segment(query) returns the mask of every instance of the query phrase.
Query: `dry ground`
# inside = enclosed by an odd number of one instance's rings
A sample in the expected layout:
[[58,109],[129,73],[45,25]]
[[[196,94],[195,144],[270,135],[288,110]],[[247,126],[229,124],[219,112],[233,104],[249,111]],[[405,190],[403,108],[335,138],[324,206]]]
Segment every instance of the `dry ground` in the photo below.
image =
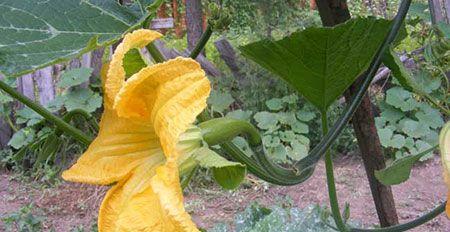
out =
[[[70,183],[65,183],[53,188],[38,188],[39,184],[14,180],[12,173],[2,172],[0,176],[0,216],[16,211],[22,206],[30,203],[34,204],[36,213],[45,217],[44,225],[46,229],[52,228],[56,231],[68,231],[80,225],[90,228],[91,223],[95,223],[97,210],[107,187],[99,187]],[[244,208],[252,202],[257,201],[263,204],[273,204],[289,197],[296,206],[303,207],[313,204],[326,205],[328,201],[325,177],[324,165],[321,163],[312,177],[303,184],[290,187],[280,187],[268,185],[257,180],[250,179],[251,184],[236,191],[224,191],[214,185],[208,188],[191,186],[186,195],[186,206],[199,226],[209,228],[217,222],[231,222],[234,214]],[[407,221],[434,207],[436,203],[445,199],[447,190],[442,180],[440,163],[437,156],[432,159],[415,167],[410,180],[393,188],[398,212],[402,221]],[[340,157],[336,162],[336,170],[338,195],[341,205],[348,201],[351,205],[351,218],[364,223],[369,226],[377,222],[374,205],[371,198],[370,192],[361,161],[355,156]],[[412,231],[420,232],[429,231],[450,231],[450,220],[442,215],[425,225]],[[3,231],[1,221],[0,223],[0,231]]]

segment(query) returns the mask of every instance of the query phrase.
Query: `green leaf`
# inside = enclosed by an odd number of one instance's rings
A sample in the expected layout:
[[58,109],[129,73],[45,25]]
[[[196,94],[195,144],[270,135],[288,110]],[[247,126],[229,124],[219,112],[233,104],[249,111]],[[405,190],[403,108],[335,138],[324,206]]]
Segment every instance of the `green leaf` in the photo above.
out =
[[292,130],[297,133],[301,134],[305,134],[309,133],[309,129],[308,125],[302,122],[298,121],[295,121],[290,124]]
[[355,79],[365,71],[391,25],[390,21],[371,18],[357,18],[332,28],[309,28],[303,31],[297,32],[279,41],[264,40],[246,45],[240,48],[244,55],[285,80],[322,112],[325,112],[330,105],[352,84]]
[[419,87],[415,81],[413,79],[409,71],[406,69],[401,61],[394,51],[392,45],[390,48],[383,57],[383,62],[391,71],[393,75],[405,89],[412,92],[415,89],[419,89]]
[[252,111],[244,111],[239,109],[239,110],[232,111],[226,114],[226,118],[227,117],[239,120],[249,121],[253,113]]
[[8,145],[14,148],[15,149],[19,149],[29,144],[34,141],[35,135],[36,135],[34,130],[28,127],[27,127],[20,130],[15,133],[14,134],[8,143]]
[[265,102],[266,106],[271,110],[276,111],[281,110],[283,107],[283,103],[282,99],[276,98],[272,98],[274,99],[271,99]]
[[382,170],[375,171],[375,175],[378,180],[385,185],[394,185],[399,184],[405,181],[409,178],[413,165],[422,157],[433,151],[437,146],[435,146],[425,151],[415,155],[409,156],[404,157],[395,161],[388,167]]
[[404,136],[399,134],[394,134],[393,130],[387,127],[385,128],[384,128],[377,130],[380,140],[381,143],[383,147],[391,147],[399,149],[405,146],[406,140]]
[[234,100],[230,93],[222,91],[212,91],[208,99],[208,104],[212,106],[213,110],[217,111],[218,112],[222,112],[230,107],[230,106],[234,101]]
[[206,147],[204,147],[199,149],[194,153],[194,157],[197,161],[201,167],[208,168],[212,169],[214,178],[217,182],[220,185],[224,188],[229,190],[237,188],[243,180],[246,174],[246,168],[243,164],[236,162],[229,161],[219,155],[213,151]]
[[310,121],[316,117],[315,113],[307,110],[305,109],[300,110],[297,114],[298,121],[299,120],[304,122],[308,122]]
[[266,135],[262,138],[262,142],[266,148],[267,147],[273,148],[279,146],[281,142],[280,138],[277,136],[270,135]]
[[102,103],[102,99],[100,95],[96,93],[89,89],[79,89],[71,91],[69,93],[63,96],[64,100],[64,107],[65,105],[67,111],[71,111],[77,109],[82,109],[89,113],[93,112],[97,109],[101,107]]
[[138,49],[132,49],[126,53],[123,62],[123,64],[127,78],[131,77],[132,75],[140,71],[142,68],[147,67],[147,63],[145,61],[143,57]]
[[266,130],[270,130],[275,129],[278,123],[278,119],[277,114],[264,111],[263,112],[259,112],[254,115],[254,118],[257,123],[257,126],[261,129]]
[[27,107],[25,107],[21,109],[16,111],[16,123],[18,124],[22,124],[27,123],[25,124],[29,127],[37,124],[43,120],[43,117],[34,111]]
[[427,135],[430,131],[428,125],[419,122],[408,118],[405,118],[399,122],[399,125],[402,131],[409,136],[414,138],[418,138]]
[[40,1],[18,0],[6,0],[1,2],[0,9],[2,16],[0,20],[0,71],[7,76],[17,76],[32,72],[43,67],[66,60],[72,59],[97,47],[111,44],[120,38],[122,34],[134,26],[140,23],[144,16],[136,14],[128,8],[119,5],[115,0],[56,0]]
[[434,109],[430,109],[428,112],[418,111],[415,115],[421,124],[425,124],[429,126],[431,128],[436,129],[442,126],[444,123],[441,113],[438,110]]
[[427,4],[420,2],[415,2],[411,4],[409,11],[409,15],[413,17],[417,17],[425,21],[426,22],[430,22],[431,18],[431,16],[429,10],[428,4]]
[[57,86],[60,88],[65,88],[74,86],[79,85],[89,80],[90,77],[94,69],[90,68],[82,67],[83,68],[78,68],[70,70],[65,72],[61,75],[61,79],[58,84]]
[[407,91],[400,87],[394,87],[386,91],[386,97],[385,101],[390,105],[400,109],[404,112],[413,110],[419,107],[419,103],[413,98],[411,92]]

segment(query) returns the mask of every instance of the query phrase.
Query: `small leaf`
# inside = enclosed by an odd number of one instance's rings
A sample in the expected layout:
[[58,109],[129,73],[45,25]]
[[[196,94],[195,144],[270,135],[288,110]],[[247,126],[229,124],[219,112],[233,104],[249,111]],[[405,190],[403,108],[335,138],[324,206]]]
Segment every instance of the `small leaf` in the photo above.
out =
[[217,182],[221,186],[226,189],[232,190],[238,187],[244,178],[246,174],[246,168],[243,164],[236,162],[229,161],[224,158],[213,151],[206,147],[204,147],[199,149],[194,153],[194,157],[197,161],[201,167],[208,168],[212,168],[214,178]]
[[290,124],[292,130],[296,133],[302,134],[306,134],[309,133],[309,129],[308,125],[299,121],[295,121]]
[[426,112],[420,111],[415,114],[416,117],[419,121],[422,125],[422,123],[427,125],[431,128],[436,129],[440,127],[444,124],[441,113],[438,110],[434,109],[430,109],[432,110]]
[[65,88],[74,86],[79,85],[89,80],[90,77],[94,69],[90,68],[82,67],[83,68],[78,68],[67,71],[66,71],[61,75],[61,79],[59,82],[57,86],[60,88]]
[[212,91],[211,94],[208,99],[208,104],[212,106],[213,110],[217,111],[218,112],[222,112],[229,108],[230,106],[234,101],[234,100],[230,93],[222,91]]
[[27,126],[29,127],[37,124],[43,120],[43,117],[34,111],[27,107],[25,107],[21,109],[16,111],[16,122],[17,124],[21,124],[26,123]]
[[419,105],[419,103],[413,98],[411,93],[407,91],[400,87],[396,87],[389,89],[386,93],[386,97],[385,102],[395,107],[400,109],[404,112],[409,111],[416,109]]
[[98,93],[96,93],[89,89],[79,89],[71,91],[69,93],[63,96],[64,98],[64,104],[66,108],[67,111],[71,111],[77,109],[82,109],[89,113],[93,112],[97,109],[101,107],[102,103],[102,99]]
[[283,101],[281,99],[277,98],[272,98],[274,99],[271,99],[265,102],[266,106],[270,109],[269,110],[277,111],[282,109],[283,107]]
[[20,130],[15,133],[14,134],[8,143],[8,145],[14,148],[15,149],[19,149],[29,144],[34,141],[35,135],[35,131],[32,129],[27,127]]
[[277,136],[269,135],[265,135],[262,139],[262,143],[263,143],[265,147],[269,147],[272,148],[276,147],[281,144],[279,143],[281,142],[279,137]]
[[428,125],[419,122],[408,118],[405,118],[399,122],[399,126],[400,126],[402,131],[409,136],[413,137],[414,138],[418,138],[424,136],[428,134],[430,130],[428,126]]
[[385,185],[394,185],[399,184],[405,181],[409,178],[413,165],[423,156],[434,150],[437,146],[432,147],[432,148],[418,154],[404,157],[395,161],[388,167],[382,170],[375,171],[375,175],[378,180]]
[[304,109],[300,110],[297,114],[297,116],[298,120],[306,122],[308,122],[315,118],[316,116],[314,112],[308,111]]
[[250,120],[253,113],[252,111],[244,111],[239,109],[239,110],[232,111],[227,113],[226,116],[227,117],[239,120],[249,121]]
[[278,119],[277,114],[272,113],[263,111],[264,112],[259,112],[254,115],[254,118],[257,123],[257,126],[261,129],[266,130],[273,129],[277,126],[278,122]]

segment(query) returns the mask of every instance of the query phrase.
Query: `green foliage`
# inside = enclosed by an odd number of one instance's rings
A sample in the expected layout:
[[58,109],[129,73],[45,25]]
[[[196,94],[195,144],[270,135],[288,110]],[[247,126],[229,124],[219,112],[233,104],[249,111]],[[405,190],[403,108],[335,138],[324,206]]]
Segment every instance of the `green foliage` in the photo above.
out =
[[[380,117],[376,117],[376,123],[380,139],[382,146],[395,153],[395,158],[400,158],[409,155],[415,155],[430,148],[437,143],[437,131],[444,123],[443,117],[439,111],[433,108],[426,103],[418,101],[412,93],[400,87],[393,87],[387,91],[385,100],[380,106],[382,111]],[[423,156],[422,159],[429,157],[430,156]]]
[[274,98],[266,101],[266,105],[270,112],[266,111],[257,112],[253,117],[258,126],[263,132],[263,143],[265,153],[278,162],[288,163],[302,159],[308,154],[310,143],[308,136],[309,132],[308,122],[309,122],[317,116],[307,107],[300,109],[297,108],[298,98],[296,95],[290,95],[282,98]]
[[298,1],[292,0],[253,0],[245,1],[225,0],[221,2],[224,7],[230,10],[232,18],[232,22],[230,26],[230,34],[235,35],[246,35],[251,34],[260,37],[270,37],[275,36],[278,34],[286,35],[293,31],[314,25],[320,25],[320,19],[317,12],[312,12],[308,9],[301,9],[298,4]]
[[[52,125],[48,125],[42,116],[27,107],[25,107],[15,112],[15,121],[19,128],[23,126],[23,128],[17,130],[10,139],[9,144],[14,150],[14,155],[4,161],[7,165],[10,164],[18,171],[28,173],[44,182],[53,183],[56,179],[58,173],[67,163],[66,157],[70,154],[77,153],[81,153],[84,147],[72,142],[71,138],[63,137],[61,132],[55,129]],[[82,88],[78,86],[88,80],[91,75],[92,69],[82,68],[69,70],[63,73],[57,86],[66,88],[56,96],[56,97],[47,107],[50,111],[64,115],[75,110],[84,110],[88,116],[93,113],[102,106],[102,98],[98,93],[89,88]],[[91,118],[86,124],[87,119],[75,114],[75,117],[68,119],[83,128],[82,129],[88,133],[95,133],[97,126]],[[63,150],[60,157],[57,156],[60,150]]]
[[82,67],[83,68],[78,68],[70,70],[65,72],[61,75],[61,79],[57,85],[57,87],[62,88],[66,88],[79,85],[89,80],[90,77],[93,71],[93,69],[92,68],[88,68]]
[[193,154],[195,160],[200,163],[198,164],[202,167],[211,169],[215,180],[220,185],[225,189],[229,189],[229,190],[237,188],[243,180],[246,174],[246,168],[243,164],[236,162],[232,162],[227,160],[218,154],[206,147],[202,147]]
[[207,101],[208,101],[208,105],[210,105],[212,109],[213,110],[217,112],[222,112],[228,109],[230,106],[234,101],[234,100],[230,93],[222,91],[219,91],[213,90],[210,95]]
[[[4,13],[0,23],[4,26],[0,34],[0,71],[8,76],[12,75],[16,76],[34,71],[45,66],[73,58],[98,47],[110,44],[120,38],[123,33],[139,23],[145,17],[142,13],[134,11],[130,8],[120,6],[117,1],[109,0],[53,0],[44,2],[21,0],[9,0],[2,3],[0,10]],[[95,18],[95,23],[89,22]]]
[[265,231],[270,232],[274,231],[283,232],[314,231],[321,232],[336,231],[329,226],[335,224],[329,219],[330,213],[325,209],[318,206],[311,206],[303,209],[291,207],[286,207],[274,206],[269,209],[258,204],[252,204],[243,211],[235,216],[235,221],[233,225],[234,231],[227,225],[222,223],[217,225],[208,232],[226,232],[230,231],[243,232],[256,232]]
[[21,207],[19,211],[11,213],[6,215],[1,219],[5,225],[5,231],[35,232],[42,231],[43,227],[42,226],[43,221],[44,223],[44,218],[36,215],[32,212],[34,208],[32,204]]
[[82,109],[89,113],[93,113],[96,109],[100,108],[102,104],[102,100],[101,96],[90,89],[81,88],[73,91],[70,91],[62,96],[63,105],[67,111],[72,111],[76,109]]
[[303,31],[297,32],[279,41],[264,40],[250,44],[240,48],[244,55],[285,80],[322,112],[326,112],[328,108],[350,85],[359,75],[366,70],[379,45],[390,27],[390,22],[385,20],[379,20],[372,18],[357,18],[332,28],[309,28]]

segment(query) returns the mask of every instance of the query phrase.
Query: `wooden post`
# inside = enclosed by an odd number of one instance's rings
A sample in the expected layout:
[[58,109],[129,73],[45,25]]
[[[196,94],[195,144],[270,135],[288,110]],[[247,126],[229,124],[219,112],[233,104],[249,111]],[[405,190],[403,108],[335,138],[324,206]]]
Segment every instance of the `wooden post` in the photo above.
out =
[[[203,20],[202,5],[201,0],[186,0],[186,16],[187,32],[187,36],[188,50],[191,51],[193,50],[201,36],[203,32]],[[201,53],[204,55],[204,52]]]
[[51,101],[55,98],[55,89],[53,75],[53,68],[54,67],[51,66],[47,67],[37,71],[34,75],[34,80],[35,80],[38,92],[39,100],[40,104],[45,106]]
[[[7,145],[12,135],[12,129],[11,127],[5,119],[0,114],[0,149],[4,149],[7,148],[8,145]],[[1,74],[0,76],[0,80],[4,78]],[[2,94],[4,94],[3,92]]]
[[450,23],[450,1],[448,0],[428,0],[429,4],[430,14],[431,12],[432,23],[435,24],[441,22]]
[[245,77],[245,76],[241,71],[240,67],[239,67],[237,58],[235,50],[225,37],[220,39],[214,42],[216,48],[220,54],[220,56],[225,63],[230,69],[234,77],[235,77],[241,85],[243,81]]
[[[167,6],[165,2],[163,2],[160,6],[157,11],[157,17],[160,18],[166,18],[168,17],[167,10]],[[168,29],[159,29],[159,32],[163,34],[166,34],[167,30]]]
[[[366,94],[361,104],[355,113],[352,119],[352,123],[354,128],[367,176],[381,226],[385,227],[398,224],[398,217],[396,211],[395,204],[391,188],[383,185],[375,178],[373,171],[385,168],[385,162],[383,153],[375,125],[374,116],[371,105],[370,97]],[[345,1],[337,0],[317,0],[320,17],[324,26],[333,26],[344,22],[350,19],[350,14]],[[346,100],[349,100],[354,93],[359,83],[356,81],[345,94]]]
[[178,0],[172,0],[172,16],[174,20],[175,30],[175,34],[177,38],[181,38],[183,35],[183,28],[182,26],[180,14],[178,4]]
[[[29,98],[34,101],[36,99],[35,92],[35,88],[34,83],[33,74],[27,74],[25,75],[20,77],[16,79],[17,86],[17,90],[25,96]],[[20,109],[24,107],[25,106],[21,103],[17,102],[17,109]]]

